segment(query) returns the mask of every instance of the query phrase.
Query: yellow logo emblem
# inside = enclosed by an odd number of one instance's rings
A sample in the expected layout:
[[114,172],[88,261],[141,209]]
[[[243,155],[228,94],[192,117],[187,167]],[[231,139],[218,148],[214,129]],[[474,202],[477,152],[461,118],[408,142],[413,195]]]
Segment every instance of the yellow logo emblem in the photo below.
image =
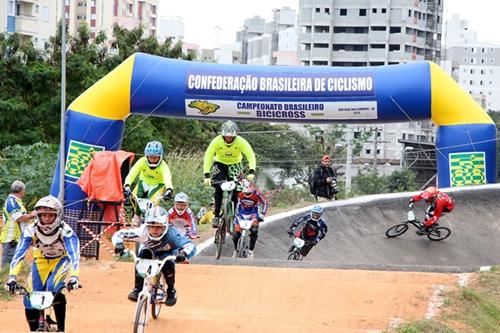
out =
[[196,100],[189,103],[188,106],[192,108],[198,109],[201,114],[206,115],[213,113],[215,113],[220,107],[219,105],[212,103],[209,102],[205,100],[204,101],[200,100]]

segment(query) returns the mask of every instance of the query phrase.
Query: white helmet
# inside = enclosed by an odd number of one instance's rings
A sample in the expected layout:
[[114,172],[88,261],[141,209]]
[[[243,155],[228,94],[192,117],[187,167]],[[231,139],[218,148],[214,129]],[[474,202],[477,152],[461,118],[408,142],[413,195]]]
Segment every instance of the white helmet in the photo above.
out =
[[236,124],[232,121],[227,121],[222,124],[221,133],[222,136],[230,136],[234,137],[237,136],[238,129]]
[[[50,236],[56,233],[58,228],[61,224],[62,216],[62,205],[60,201],[55,197],[51,195],[40,198],[35,205],[35,209],[37,212],[37,220],[36,227],[40,233],[46,236]],[[52,212],[56,214],[55,220],[50,224],[43,224],[40,217],[40,213],[49,213]]]
[[[146,231],[149,239],[156,241],[159,241],[167,233],[169,225],[168,222],[168,215],[167,211],[163,208],[158,206],[156,206],[147,210],[145,215],[145,219]],[[164,232],[159,236],[154,237],[149,233],[148,226],[164,226]]]
[[[183,192],[179,192],[181,193],[177,193],[174,198],[174,208],[178,215],[182,215],[184,213],[188,206],[187,206],[189,199],[189,197]],[[177,209],[177,207],[176,203],[186,203],[186,207],[182,210]]]
[[253,184],[247,180],[245,178],[242,182],[242,190],[241,192],[245,195],[243,196],[249,197],[253,194],[254,190]]

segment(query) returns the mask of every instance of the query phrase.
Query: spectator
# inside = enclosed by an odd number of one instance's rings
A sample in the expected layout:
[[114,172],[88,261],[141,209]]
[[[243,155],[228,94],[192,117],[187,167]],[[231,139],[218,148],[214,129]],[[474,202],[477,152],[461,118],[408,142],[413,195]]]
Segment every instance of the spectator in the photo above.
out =
[[311,178],[310,184],[311,192],[317,200],[318,197],[325,198],[329,200],[333,199],[339,191],[336,178],[337,175],[330,165],[331,161],[330,157],[328,155],[324,155],[321,160],[321,164],[314,172]]
[[10,266],[16,248],[27,221],[36,217],[36,210],[28,213],[23,204],[22,199],[25,194],[26,187],[24,183],[16,179],[11,185],[11,192],[5,202],[3,209],[3,226],[0,238],[2,245],[2,255],[1,268],[8,266]]

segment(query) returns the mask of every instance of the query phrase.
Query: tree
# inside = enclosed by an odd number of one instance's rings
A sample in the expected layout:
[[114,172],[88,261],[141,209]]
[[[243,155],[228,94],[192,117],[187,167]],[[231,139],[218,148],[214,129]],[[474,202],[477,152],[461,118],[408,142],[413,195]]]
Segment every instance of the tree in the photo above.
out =
[[387,187],[389,192],[397,192],[412,191],[417,190],[417,186],[415,180],[415,173],[405,167],[404,169],[394,171],[394,172],[387,177]]
[[367,169],[360,170],[357,176],[353,179],[354,187],[354,192],[361,194],[369,194],[386,193],[388,190],[385,177],[379,175],[376,170],[365,168]]
[[[0,152],[0,192],[3,195],[10,192],[10,187],[13,181],[20,180],[26,184],[27,188],[26,195],[23,201],[28,207],[32,207],[39,198],[48,194],[49,192],[57,156],[57,146],[41,143],[36,143],[29,146],[24,146],[16,145],[5,148]],[[5,200],[5,197],[0,200]]]

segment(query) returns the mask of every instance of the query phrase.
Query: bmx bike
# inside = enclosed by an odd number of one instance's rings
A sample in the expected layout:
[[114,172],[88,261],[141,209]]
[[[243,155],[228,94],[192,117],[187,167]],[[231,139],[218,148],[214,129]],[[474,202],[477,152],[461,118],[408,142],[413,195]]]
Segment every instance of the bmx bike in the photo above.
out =
[[[405,233],[409,229],[409,225],[412,225],[421,231],[424,227],[422,222],[415,218],[414,210],[410,210],[408,213],[407,221],[393,226],[388,229],[385,233],[387,237],[392,238],[397,237]],[[435,241],[440,241],[445,239],[449,237],[451,233],[450,229],[446,227],[439,226],[436,222],[427,232],[422,234],[427,236],[430,240]]]

